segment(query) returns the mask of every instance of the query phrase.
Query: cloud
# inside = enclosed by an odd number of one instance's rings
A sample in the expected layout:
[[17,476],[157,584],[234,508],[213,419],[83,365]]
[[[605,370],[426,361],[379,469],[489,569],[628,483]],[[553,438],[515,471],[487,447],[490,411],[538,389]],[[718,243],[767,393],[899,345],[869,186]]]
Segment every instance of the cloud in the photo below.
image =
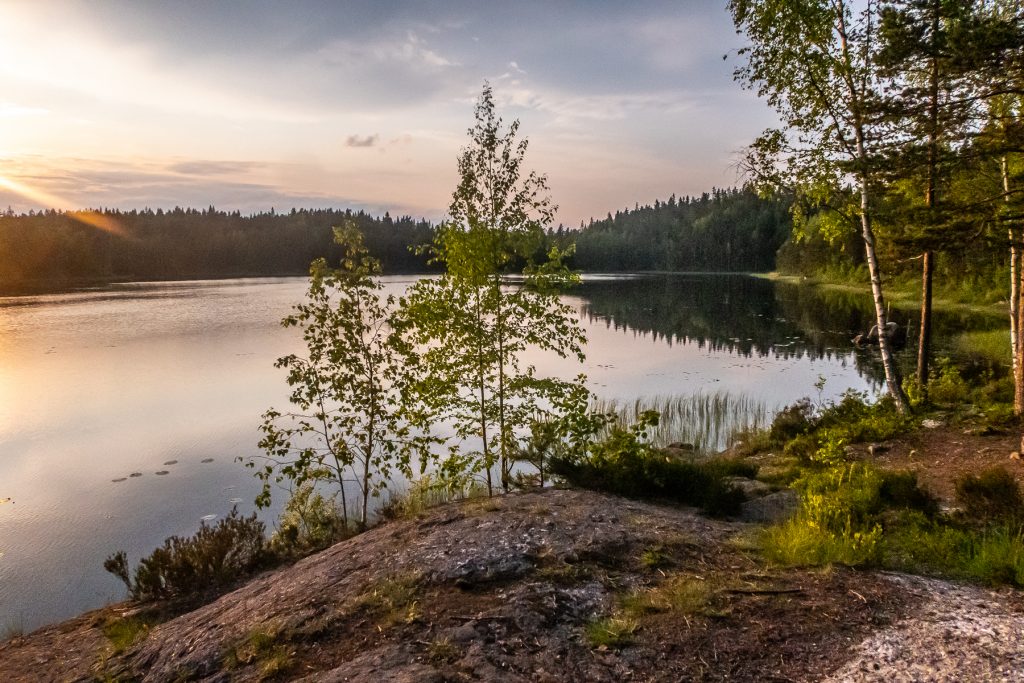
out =
[[363,136],[355,135],[348,136],[344,146],[356,148],[367,148],[375,146],[379,140],[379,135],[377,134]]
[[48,109],[20,105],[7,102],[9,103],[0,103],[0,118],[13,118],[28,117],[45,116],[50,113]]
[[173,163],[166,168],[170,171],[181,174],[203,176],[240,174],[259,168],[263,165],[255,162],[231,161],[196,160]]

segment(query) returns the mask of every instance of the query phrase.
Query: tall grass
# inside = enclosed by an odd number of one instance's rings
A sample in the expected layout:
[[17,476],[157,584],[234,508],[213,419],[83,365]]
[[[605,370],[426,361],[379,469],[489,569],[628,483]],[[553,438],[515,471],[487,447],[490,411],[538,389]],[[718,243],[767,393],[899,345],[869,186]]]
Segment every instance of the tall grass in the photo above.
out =
[[622,424],[632,424],[644,411],[655,410],[661,415],[660,423],[649,431],[651,442],[658,447],[677,442],[692,444],[697,454],[710,454],[727,448],[735,434],[768,428],[778,407],[772,407],[747,395],[724,392],[705,393],[701,391],[691,395],[658,396],[639,398],[632,402],[598,399],[592,408],[597,412],[614,413]]

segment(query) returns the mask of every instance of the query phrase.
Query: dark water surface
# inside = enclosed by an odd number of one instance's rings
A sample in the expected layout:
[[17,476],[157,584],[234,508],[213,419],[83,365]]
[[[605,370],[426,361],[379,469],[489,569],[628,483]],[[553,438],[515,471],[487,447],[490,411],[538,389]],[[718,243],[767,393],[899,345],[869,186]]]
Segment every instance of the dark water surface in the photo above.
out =
[[[277,323],[304,294],[304,278],[132,284],[67,294],[0,298],[0,499],[10,497],[14,503],[0,505],[0,628],[33,628],[124,597],[120,583],[101,569],[106,555],[125,548],[132,564],[171,534],[193,534],[201,520],[223,517],[235,504],[248,515],[258,486],[235,458],[255,454],[261,412],[271,406],[284,407],[287,394],[283,372],[272,367],[275,357],[302,350],[300,336]],[[876,392],[881,377],[870,351],[854,351],[848,339],[870,326],[867,295],[824,296],[821,292],[742,276],[679,275],[632,277],[590,277],[566,299],[577,305],[589,336],[588,359],[582,368],[547,357],[532,358],[541,372],[571,376],[583,369],[599,397],[621,401],[719,391],[741,394],[773,410],[810,393],[819,375],[827,378],[823,398],[833,398],[849,388]],[[939,318],[938,331],[997,325],[998,321]],[[399,294],[413,278],[385,277],[386,289]],[[270,523],[278,512],[272,508],[264,517]]]

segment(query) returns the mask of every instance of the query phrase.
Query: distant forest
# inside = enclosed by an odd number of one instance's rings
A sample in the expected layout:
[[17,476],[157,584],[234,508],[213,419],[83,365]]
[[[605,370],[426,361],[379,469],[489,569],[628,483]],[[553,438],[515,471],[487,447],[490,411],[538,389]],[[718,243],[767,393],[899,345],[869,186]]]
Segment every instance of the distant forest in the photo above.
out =
[[775,268],[776,252],[789,236],[792,224],[787,201],[762,199],[749,189],[716,189],[699,197],[669,198],[667,202],[655,201],[654,206],[637,206],[632,210],[620,211],[601,220],[593,220],[579,231],[558,230],[557,236],[562,242],[576,242],[575,268],[585,271],[769,271]]
[[[47,211],[16,215],[9,211],[0,216],[0,288],[7,292],[113,281],[292,275],[305,274],[311,261],[322,256],[336,262],[341,251],[332,241],[332,227],[352,219],[364,234],[368,250],[381,261],[385,273],[430,272],[426,259],[410,248],[431,242],[435,228],[427,220],[328,209],[247,215],[210,209],[189,209],[94,212],[90,213]],[[636,207],[574,229],[557,228],[548,234],[553,243],[578,245],[572,266],[583,271],[695,270],[699,271],[766,271],[775,268],[775,253],[791,232],[787,203],[760,199],[752,191],[730,189]],[[111,225],[116,232],[88,225],[88,221]]]
[[[294,210],[288,213],[261,213],[248,216],[211,209],[201,210],[190,209],[126,211],[104,211],[96,215],[52,211],[15,215],[9,212],[0,216],[0,287],[11,289],[90,282],[288,275],[307,274],[311,260],[323,256],[337,262],[342,252],[334,243],[332,228],[346,219],[354,221],[363,233],[369,250],[381,260],[385,272],[426,272],[426,259],[413,253],[408,247],[430,242],[434,228],[425,220],[371,216],[363,212],[332,210]],[[89,225],[80,219],[94,217],[115,227],[121,235]]]

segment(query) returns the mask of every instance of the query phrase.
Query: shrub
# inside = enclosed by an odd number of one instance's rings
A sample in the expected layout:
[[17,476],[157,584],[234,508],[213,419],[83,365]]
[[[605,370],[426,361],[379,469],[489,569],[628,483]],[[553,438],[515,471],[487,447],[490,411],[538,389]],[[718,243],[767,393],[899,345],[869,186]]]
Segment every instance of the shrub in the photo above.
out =
[[800,493],[800,509],[793,519],[766,530],[763,545],[769,559],[785,564],[808,565],[839,563],[851,565],[876,564],[882,561],[883,513],[887,510],[910,510],[924,517],[935,514],[937,503],[933,496],[918,487],[916,475],[909,473],[884,473],[869,464],[853,463],[806,474],[794,484]]
[[928,396],[932,402],[942,404],[957,404],[970,394],[970,388],[961,376],[958,370],[948,358],[936,360],[934,374],[928,385]]
[[812,459],[818,449],[818,440],[813,434],[803,434],[796,437],[787,443],[783,450],[783,455],[792,458],[796,458],[802,462],[809,463]]
[[789,441],[796,437],[805,433],[812,427],[812,420],[815,409],[808,398],[804,398],[791,405],[786,407],[777,414],[773,421],[769,431],[769,437],[773,443],[781,444]]
[[107,558],[103,567],[125,583],[134,599],[149,600],[179,597],[187,598],[222,590],[257,570],[267,558],[264,524],[257,520],[255,513],[249,517],[241,517],[234,507],[230,514],[212,526],[203,521],[197,534],[186,538],[175,536],[166,539],[163,546],[154,550],[150,556],[142,559],[134,572],[134,578],[130,577],[125,553],[121,550]]
[[882,480],[879,487],[879,500],[883,507],[888,509],[911,510],[921,512],[928,518],[932,518],[939,513],[939,503],[937,498],[929,491],[920,487],[916,473],[908,471],[887,471],[882,473]]
[[316,491],[312,482],[307,482],[296,488],[281,514],[278,525],[278,529],[271,538],[270,547],[273,554],[281,558],[299,557],[324,548],[336,542],[349,537],[355,532],[345,524],[345,516],[333,500],[325,498]]
[[575,461],[557,457],[551,461],[551,471],[576,486],[613,493],[627,497],[665,499],[685,505],[692,505],[703,508],[708,514],[719,516],[735,514],[745,500],[744,493],[725,482],[725,474],[730,468],[711,461],[707,463],[682,462],[652,449],[605,451],[589,460]]
[[993,522],[1016,522],[1024,519],[1024,499],[1019,486],[1011,474],[1001,467],[995,467],[974,475],[968,474],[958,479],[955,484],[957,501],[962,505],[965,515],[970,519],[984,523]]

